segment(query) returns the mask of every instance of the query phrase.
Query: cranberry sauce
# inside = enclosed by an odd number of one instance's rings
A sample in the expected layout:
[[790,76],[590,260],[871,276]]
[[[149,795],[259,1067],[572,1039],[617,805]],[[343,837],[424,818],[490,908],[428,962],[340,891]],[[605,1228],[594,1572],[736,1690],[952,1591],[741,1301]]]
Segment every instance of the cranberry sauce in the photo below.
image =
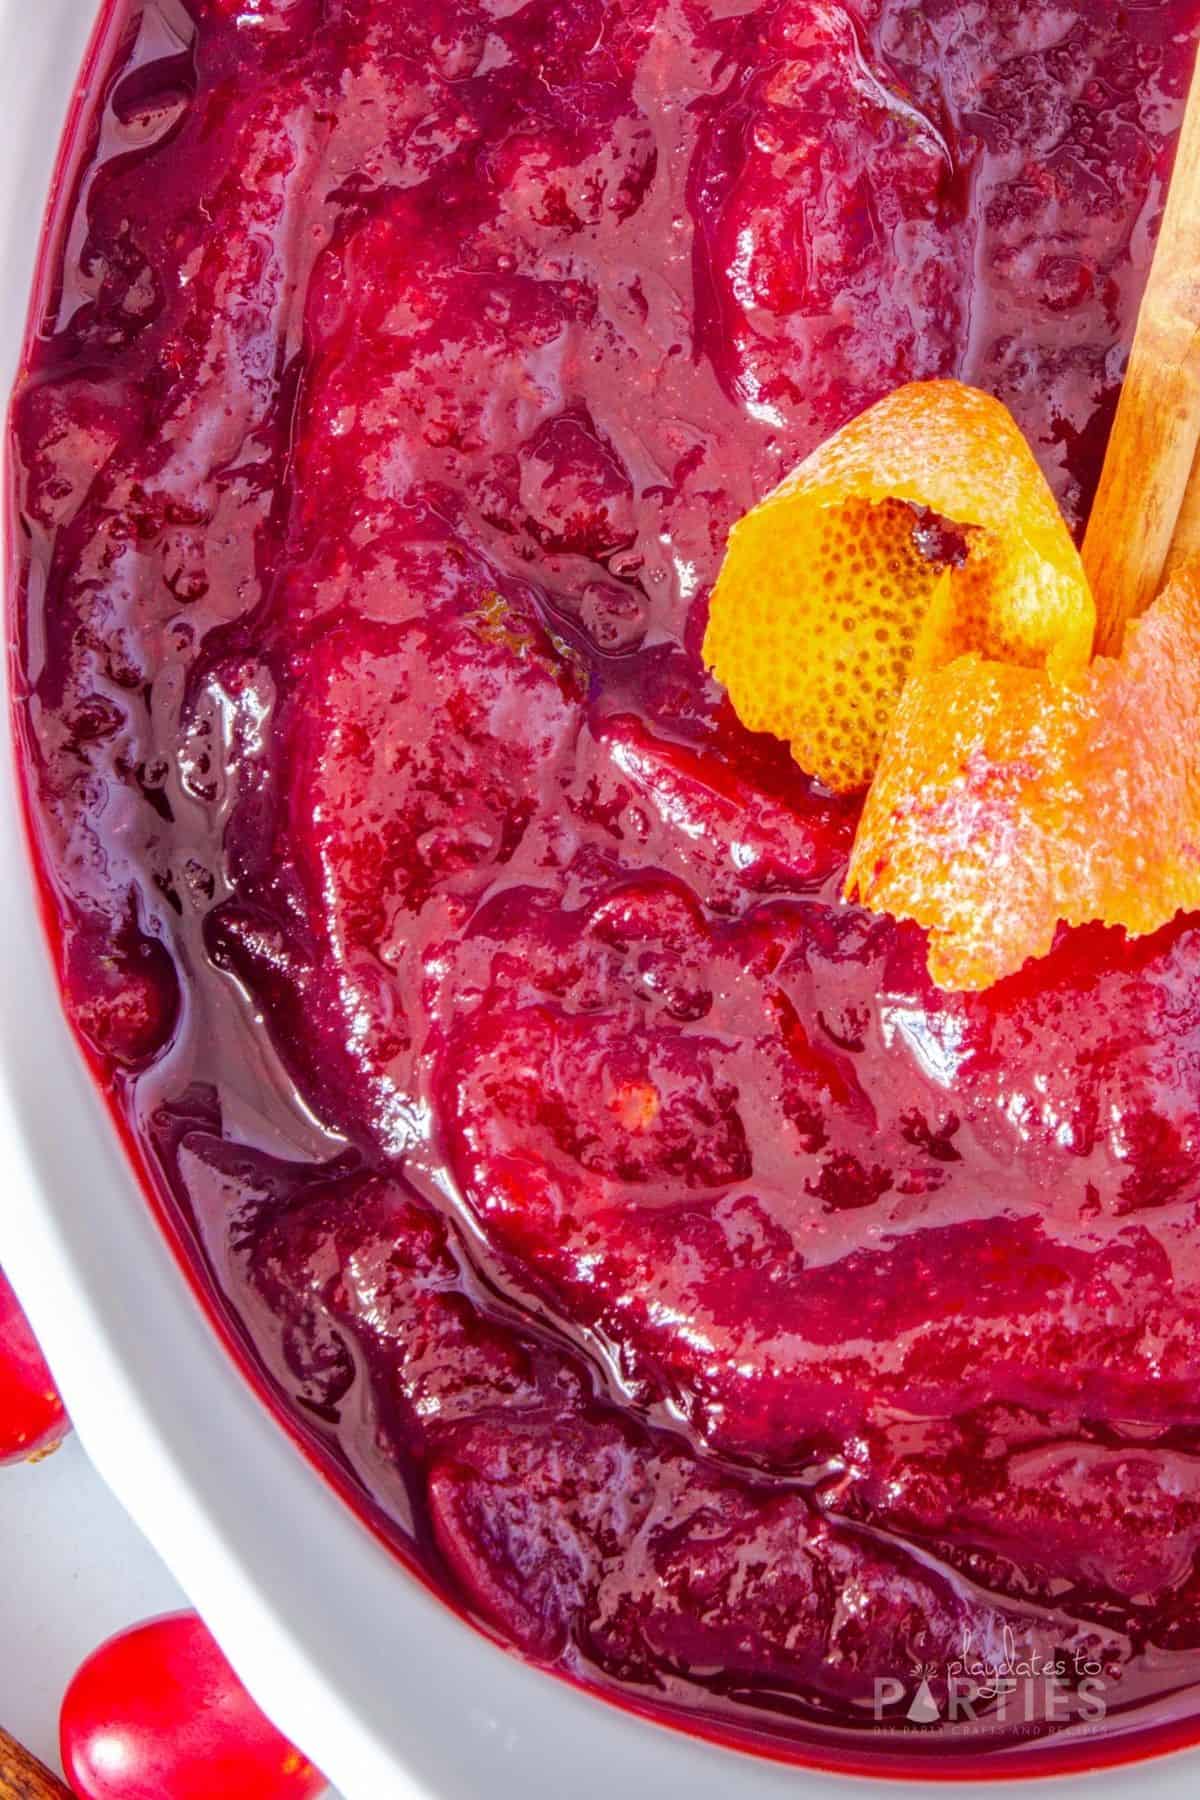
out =
[[730,523],[831,429],[907,378],[962,375],[1013,407],[1073,523],[1087,512],[1153,240],[1200,19],[1200,2],[856,0],[121,0],[58,215],[15,409],[17,733],[67,1009],[148,1172],[297,1432],[440,1592],[528,1658],[694,1728],[836,1765],[973,1767],[1002,1746],[1031,1770],[1200,1729],[1200,938],[1191,919],[1135,945],[1113,930],[1064,933],[1052,957],[983,997],[932,989],[919,934],[838,901],[855,815],[738,727],[697,658],[708,596]]

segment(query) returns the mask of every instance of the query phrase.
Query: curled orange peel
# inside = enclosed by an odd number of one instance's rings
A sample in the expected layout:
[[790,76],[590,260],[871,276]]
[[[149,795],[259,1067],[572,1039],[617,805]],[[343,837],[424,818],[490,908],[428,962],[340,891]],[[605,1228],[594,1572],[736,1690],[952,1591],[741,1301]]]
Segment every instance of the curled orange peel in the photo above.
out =
[[1099,657],[1085,670],[1060,681],[1046,673],[970,656],[911,679],[901,697],[855,838],[845,892],[871,909],[920,922],[929,932],[929,972],[943,988],[984,989],[1050,949],[1059,922],[1122,925],[1132,936],[1148,934],[1200,902],[1200,564],[1190,563],[1128,631],[1120,658]]
[[713,598],[704,652],[746,726],[785,738],[803,767],[837,790],[869,786],[844,888],[847,898],[927,928],[930,974],[943,987],[982,990],[1050,950],[1059,923],[1104,922],[1143,935],[1200,904],[1200,562],[1187,563],[1127,634],[1121,656],[1091,658],[1096,616],[1086,577],[1056,505],[1014,421],[999,403],[958,384],[941,382],[904,387],[835,436],[736,526]]
[[1007,409],[990,397],[956,382],[940,381],[902,387],[835,434],[735,526],[711,601],[703,659],[725,686],[744,725],[787,740],[797,761],[834,791],[851,792],[870,782],[899,694],[909,676],[970,651],[1062,676],[1087,664],[1095,630],[1095,610],[1079,556],[1037,463]]

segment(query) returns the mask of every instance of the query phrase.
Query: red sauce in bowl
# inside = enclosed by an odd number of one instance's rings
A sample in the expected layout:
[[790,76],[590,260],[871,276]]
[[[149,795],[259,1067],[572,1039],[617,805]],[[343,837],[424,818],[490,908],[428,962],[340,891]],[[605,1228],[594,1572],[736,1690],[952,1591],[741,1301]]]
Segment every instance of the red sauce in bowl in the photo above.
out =
[[698,662],[708,594],[730,523],[829,431],[904,379],[957,374],[1012,406],[1074,524],[1089,506],[1157,222],[1200,18],[1197,3],[748,0],[119,0],[56,215],[13,416],[17,724],[34,841],[69,1013],[162,1206],[283,1413],[358,1506],[451,1601],[525,1656],[671,1722],[830,1766],[922,1773],[1059,1769],[1200,1735],[1200,928],[1189,918],[1136,945],[1114,930],[1064,932],[1052,956],[984,996],[946,996],[928,983],[920,934],[839,902],[854,814],[738,725]]

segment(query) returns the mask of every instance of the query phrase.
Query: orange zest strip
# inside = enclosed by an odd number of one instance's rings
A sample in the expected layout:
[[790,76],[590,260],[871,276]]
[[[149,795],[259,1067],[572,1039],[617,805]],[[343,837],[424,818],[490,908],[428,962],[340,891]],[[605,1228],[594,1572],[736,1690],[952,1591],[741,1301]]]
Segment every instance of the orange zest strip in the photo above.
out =
[[1096,618],[1086,577],[1054,502],[1012,418],[999,403],[950,382],[905,387],[838,433],[737,526],[714,594],[704,651],[745,725],[786,738],[800,764],[835,789],[869,785],[845,884],[846,897],[927,929],[930,974],[944,988],[985,989],[1050,950],[1059,926],[1101,922],[1146,935],[1200,902],[1200,463],[1176,525],[1169,586],[1125,628],[1120,654],[1091,656]]
[[846,883],[847,897],[929,928],[929,972],[941,986],[959,989],[983,989],[1050,949],[1058,925],[1100,920],[1142,935],[1200,904],[1200,568],[1192,562],[1129,630],[1120,658],[1101,657],[1068,679],[972,657],[914,677],[905,689],[860,823]]
[[703,659],[727,688],[742,724],[787,740],[797,761],[834,791],[855,791],[870,782],[905,681],[970,651],[1062,678],[1087,666],[1096,618],[1082,564],[1045,480],[1011,416],[998,401],[955,382],[930,382],[901,388],[833,436],[735,526],[710,608]]

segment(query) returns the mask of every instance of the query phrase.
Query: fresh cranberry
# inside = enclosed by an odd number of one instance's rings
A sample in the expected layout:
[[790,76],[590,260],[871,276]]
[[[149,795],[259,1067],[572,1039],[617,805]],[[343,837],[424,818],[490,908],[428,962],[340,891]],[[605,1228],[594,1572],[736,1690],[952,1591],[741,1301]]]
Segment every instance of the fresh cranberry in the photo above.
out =
[[0,1462],[10,1463],[43,1455],[56,1447],[71,1428],[63,1404],[37,1343],[12,1288],[0,1270]]
[[79,1669],[62,1700],[61,1751],[67,1778],[80,1800],[216,1800],[309,1800],[324,1790],[324,1778],[269,1722],[255,1704],[197,1615],[179,1612],[130,1629],[102,1644]]

